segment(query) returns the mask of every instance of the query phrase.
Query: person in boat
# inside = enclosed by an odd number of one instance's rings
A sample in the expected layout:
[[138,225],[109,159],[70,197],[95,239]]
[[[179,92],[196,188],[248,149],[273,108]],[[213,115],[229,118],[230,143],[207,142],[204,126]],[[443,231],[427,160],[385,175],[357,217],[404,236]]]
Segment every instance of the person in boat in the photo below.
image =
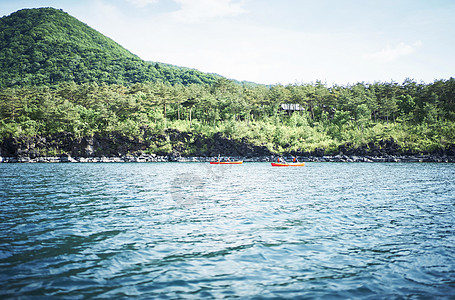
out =
[[293,163],[297,163],[297,157],[293,157]]
[[228,157],[226,161],[229,162],[230,162],[230,157]]

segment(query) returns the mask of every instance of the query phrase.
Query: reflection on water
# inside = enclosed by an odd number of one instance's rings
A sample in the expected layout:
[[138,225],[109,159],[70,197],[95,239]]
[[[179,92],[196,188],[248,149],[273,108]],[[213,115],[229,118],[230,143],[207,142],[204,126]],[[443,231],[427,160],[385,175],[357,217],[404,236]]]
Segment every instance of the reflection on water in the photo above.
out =
[[297,297],[370,298],[449,298],[455,296],[455,236],[453,226],[455,222],[455,167],[450,164],[385,164],[311,163],[301,168],[273,168],[267,163],[246,163],[242,165],[212,165],[201,163],[124,163],[116,164],[0,164],[0,297],[12,298],[37,296],[71,298],[87,297],[196,298],[293,298]]

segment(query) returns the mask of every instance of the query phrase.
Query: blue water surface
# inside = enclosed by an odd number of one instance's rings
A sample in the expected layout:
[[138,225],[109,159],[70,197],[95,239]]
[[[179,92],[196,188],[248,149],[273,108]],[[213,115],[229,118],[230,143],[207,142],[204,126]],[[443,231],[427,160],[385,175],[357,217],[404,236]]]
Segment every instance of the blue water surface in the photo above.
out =
[[305,167],[289,168],[273,168],[267,163],[245,163],[241,165],[211,165],[204,163],[90,163],[86,164],[0,164],[0,299],[95,298],[120,298],[203,299],[218,298],[267,299],[271,298],[394,299],[455,299],[455,164],[355,163],[308,163]]

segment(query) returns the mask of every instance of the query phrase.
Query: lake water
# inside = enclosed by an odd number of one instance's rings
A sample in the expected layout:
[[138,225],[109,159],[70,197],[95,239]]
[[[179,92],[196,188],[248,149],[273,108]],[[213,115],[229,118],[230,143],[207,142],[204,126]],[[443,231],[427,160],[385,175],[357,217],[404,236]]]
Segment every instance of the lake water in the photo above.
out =
[[299,168],[273,168],[267,163],[249,163],[218,166],[205,163],[94,163],[90,164],[0,164],[0,298],[72,298],[157,298],[168,299],[235,298],[250,299],[287,298],[450,299],[455,299],[455,164],[345,163],[311,163]]

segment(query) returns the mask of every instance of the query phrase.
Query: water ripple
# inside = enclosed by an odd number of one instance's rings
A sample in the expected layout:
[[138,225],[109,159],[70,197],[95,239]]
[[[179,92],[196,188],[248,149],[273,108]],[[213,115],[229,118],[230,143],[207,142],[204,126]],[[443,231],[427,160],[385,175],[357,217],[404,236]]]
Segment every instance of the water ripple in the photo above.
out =
[[314,163],[302,168],[285,169],[271,168],[269,164],[253,163],[240,166],[215,166],[197,163],[168,163],[126,164],[0,164],[0,298],[131,298],[253,298],[257,299],[278,298],[425,298],[452,299],[455,294],[455,182],[455,170],[452,164],[368,164]]

